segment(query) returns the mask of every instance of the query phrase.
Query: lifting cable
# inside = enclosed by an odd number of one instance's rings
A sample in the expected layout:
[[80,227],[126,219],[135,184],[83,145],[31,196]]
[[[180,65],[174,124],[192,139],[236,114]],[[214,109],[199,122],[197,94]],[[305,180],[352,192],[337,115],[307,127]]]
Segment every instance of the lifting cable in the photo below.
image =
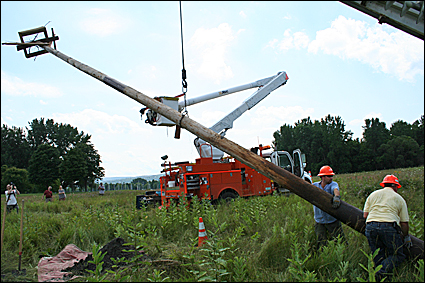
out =
[[[175,97],[177,97],[184,96],[184,111],[182,111],[182,116],[176,128],[176,131],[175,138],[179,138],[180,134],[181,120],[186,116],[188,117],[187,105],[186,96],[187,89],[186,74],[186,70],[184,64],[184,57],[183,38],[182,17],[181,1],[179,1],[180,9],[180,20],[181,34],[182,56],[182,67],[183,65],[182,72],[182,94]],[[149,111],[147,114],[147,118],[145,122],[154,125],[154,122],[156,122],[156,113],[154,112],[151,114],[155,116],[149,117]],[[144,112],[149,108],[147,107],[140,109],[141,116],[143,117]]]
[[186,70],[184,64],[184,57],[183,38],[182,19],[182,12],[181,5],[181,1],[179,1],[180,9],[180,17],[181,35],[182,55],[182,67],[183,65],[182,74],[182,90],[184,97],[185,104],[184,105],[184,110],[182,113],[182,117],[180,120],[179,126],[181,126],[181,120],[182,120],[184,116],[188,116],[188,114],[186,102],[187,82],[186,81]]

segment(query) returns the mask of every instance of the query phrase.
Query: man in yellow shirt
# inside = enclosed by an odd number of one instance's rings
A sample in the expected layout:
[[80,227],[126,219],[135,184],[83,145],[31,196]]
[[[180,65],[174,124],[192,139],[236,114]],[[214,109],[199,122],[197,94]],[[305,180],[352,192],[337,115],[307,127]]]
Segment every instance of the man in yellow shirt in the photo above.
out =
[[401,186],[396,176],[392,175],[386,175],[380,185],[385,188],[374,191],[370,194],[366,200],[363,211],[366,222],[365,234],[367,238],[372,254],[379,248],[379,252],[374,259],[375,266],[382,264],[382,268],[376,273],[377,281],[383,278],[385,273],[389,273],[403,262],[406,257],[403,251],[403,244],[410,248],[412,244],[409,234],[409,218],[406,201],[397,192]]

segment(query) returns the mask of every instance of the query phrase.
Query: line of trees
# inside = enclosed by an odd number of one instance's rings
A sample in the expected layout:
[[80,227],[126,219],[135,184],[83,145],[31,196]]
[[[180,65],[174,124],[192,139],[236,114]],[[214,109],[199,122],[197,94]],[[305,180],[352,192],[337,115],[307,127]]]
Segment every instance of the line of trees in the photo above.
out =
[[147,181],[146,179],[142,178],[139,177],[132,180],[131,182],[133,185],[134,186],[139,186],[142,188],[140,189],[151,190],[158,190],[160,189],[160,185],[159,181],[155,180]]
[[[345,130],[345,123],[339,116],[335,117],[328,115],[319,120],[312,121],[310,117],[300,120],[293,125],[284,124],[273,135],[274,139],[273,144],[277,150],[285,150],[291,152],[298,148],[307,156],[307,171],[317,174],[322,165],[329,165],[338,173],[348,173],[420,166],[424,164],[424,115],[412,124],[399,120],[391,124],[390,130],[386,128],[386,124],[377,118],[366,119],[362,139],[353,139],[353,132]],[[60,184],[65,188],[69,186],[73,189],[76,185],[83,190],[94,186],[95,181],[104,177],[104,168],[100,166],[101,160],[100,156],[90,141],[91,136],[82,132],[68,124],[59,124],[50,119],[41,118],[29,122],[29,127],[21,128],[2,125],[1,134],[1,187],[5,187],[7,183],[13,181],[23,193],[36,192],[43,192],[49,184],[57,188]],[[131,183],[141,183],[145,187],[156,188],[158,184],[136,179]]]
[[285,124],[273,134],[274,139],[273,144],[277,150],[284,150],[290,152],[298,148],[307,156],[307,171],[311,171],[313,175],[318,173],[322,165],[330,165],[336,173],[348,173],[420,166],[424,164],[424,115],[412,124],[399,120],[391,124],[390,130],[386,128],[386,124],[377,118],[366,119],[363,127],[363,139],[353,139],[352,131],[346,131],[344,122],[339,116],[335,117],[328,115],[321,119],[313,121],[309,117],[298,121],[293,126]]
[[104,168],[100,166],[101,158],[91,141],[91,136],[68,124],[59,124],[50,119],[41,118],[29,122],[29,127],[21,128],[13,126],[9,127],[3,124],[1,130],[1,172],[2,176],[1,185],[3,189],[11,180],[15,183],[22,193],[43,192],[49,185],[57,187],[61,185],[65,188],[78,186],[84,189],[89,185],[93,185],[95,181],[104,177]]
[[[141,177],[133,179],[129,184],[129,182],[121,183],[122,182],[114,183],[104,183],[104,186],[106,191],[122,190],[160,190],[160,184],[158,180],[153,180],[149,181]],[[88,188],[88,192],[98,191],[98,184],[95,184],[95,185]]]
[[130,183],[105,183],[105,189],[108,190],[160,190],[160,184],[158,180],[153,180],[149,181],[143,178],[138,177],[138,178],[133,179]]

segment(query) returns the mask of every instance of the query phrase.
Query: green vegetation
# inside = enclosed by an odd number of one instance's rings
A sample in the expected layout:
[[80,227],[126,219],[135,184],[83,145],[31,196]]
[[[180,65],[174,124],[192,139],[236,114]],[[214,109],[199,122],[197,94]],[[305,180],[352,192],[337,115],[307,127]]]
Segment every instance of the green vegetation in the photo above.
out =
[[353,132],[345,130],[345,124],[341,117],[328,115],[321,119],[313,121],[309,117],[298,121],[294,126],[285,124],[273,134],[274,139],[273,143],[277,150],[284,150],[290,152],[298,148],[307,156],[307,171],[317,174],[323,165],[330,165],[336,173],[349,173],[420,166],[424,165],[424,114],[412,124],[399,120],[391,124],[388,130],[385,122],[380,122],[378,118],[366,119],[362,139],[353,139]]
[[[108,191],[102,198],[96,192],[68,194],[66,201],[60,202],[56,199],[51,203],[44,203],[41,194],[27,194],[18,196],[20,206],[25,198],[22,268],[26,270],[26,275],[16,278],[11,271],[17,269],[18,263],[20,213],[13,212],[7,215],[1,261],[2,281],[37,281],[37,265],[41,256],[55,256],[68,244],[74,244],[86,251],[93,251],[95,255],[93,261],[98,267],[95,271],[73,281],[116,281],[147,282],[228,281],[232,282],[249,281],[253,282],[288,281],[325,281],[330,282],[373,281],[376,268],[371,260],[372,256],[365,236],[345,225],[343,227],[348,243],[332,242],[320,253],[315,252],[315,237],[312,205],[296,195],[257,197],[246,199],[238,199],[231,203],[223,203],[213,206],[207,202],[193,202],[189,210],[183,205],[171,205],[169,210],[154,208],[136,209],[136,197],[142,191]],[[409,168],[336,175],[335,180],[340,184],[343,200],[362,210],[366,197],[374,190],[380,188],[379,184],[386,174],[395,174],[403,187],[398,191],[407,201],[410,217],[411,235],[424,241],[424,167]],[[155,260],[150,262],[130,261],[130,265],[112,270],[105,270],[102,265],[103,256],[98,249],[116,237],[121,237],[127,242],[144,251]],[[416,262],[407,259],[394,273],[390,280],[394,282],[424,282],[424,260]],[[200,248],[196,247],[198,240],[199,217],[203,218],[209,240]],[[2,194],[2,218],[5,201]]]
[[[53,119],[46,119],[42,118],[31,121],[25,129],[12,126],[2,125],[1,132],[1,166],[2,174],[1,187],[5,187],[7,183],[14,182],[17,186],[21,193],[29,193],[44,192],[48,186],[54,186],[54,191],[61,185],[65,188],[69,186],[73,189],[77,186],[85,189],[89,186],[93,187],[96,180],[104,177],[104,168],[100,166],[101,161],[100,156],[90,140],[91,136],[82,132],[68,124],[54,123]],[[24,172],[16,175],[17,169]]]
[[[273,133],[273,144],[276,149],[291,152],[298,148],[307,155],[307,170],[316,174],[323,165],[330,165],[338,174],[422,166],[424,163],[424,115],[411,124],[400,120],[392,123],[389,129],[379,118],[366,119],[362,139],[353,139],[353,132],[345,130],[345,124],[341,117],[334,117],[329,114],[322,119],[313,121],[308,117],[296,122],[294,126],[285,124]],[[41,118],[29,122],[29,127],[21,128],[2,125],[1,132],[1,158],[2,174],[1,187],[5,187],[7,183],[14,182],[22,193],[30,193],[43,192],[50,184],[55,191],[60,184],[65,188],[70,187],[72,191],[78,186],[80,190],[88,191],[95,186],[95,182],[104,176],[104,168],[100,166],[101,158],[91,141],[91,136],[82,132],[68,124],[59,124],[50,119]],[[138,180],[142,187],[146,187],[146,180]],[[155,189],[158,184],[150,184],[151,189]],[[17,168],[24,170],[17,174]],[[110,190],[110,186],[105,184],[106,189]]]

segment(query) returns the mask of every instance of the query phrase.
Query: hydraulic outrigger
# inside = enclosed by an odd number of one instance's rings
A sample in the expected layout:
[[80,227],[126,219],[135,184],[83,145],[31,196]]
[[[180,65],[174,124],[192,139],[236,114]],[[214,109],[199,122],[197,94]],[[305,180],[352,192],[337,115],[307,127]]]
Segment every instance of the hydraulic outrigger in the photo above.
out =
[[[338,209],[333,209],[331,203],[332,195],[318,188],[280,167],[266,160],[260,156],[244,148],[206,127],[162,103],[88,66],[50,47],[59,38],[53,34],[52,37],[48,37],[45,27],[42,27],[20,32],[21,42],[15,43],[2,43],[6,45],[17,45],[18,51],[23,49],[27,58],[43,54],[48,52],[59,58],[85,73],[95,78],[158,113],[159,113],[196,136],[206,141],[269,178],[326,212],[338,219],[350,227],[363,234],[365,230],[365,220],[361,210],[343,201]],[[413,245],[410,249],[404,248],[407,255],[412,258],[419,259],[423,259],[424,251],[424,242],[421,240],[411,235]],[[35,41],[25,42],[22,37],[42,33],[47,37]],[[43,50],[32,53],[25,50],[33,46],[37,46]]]

